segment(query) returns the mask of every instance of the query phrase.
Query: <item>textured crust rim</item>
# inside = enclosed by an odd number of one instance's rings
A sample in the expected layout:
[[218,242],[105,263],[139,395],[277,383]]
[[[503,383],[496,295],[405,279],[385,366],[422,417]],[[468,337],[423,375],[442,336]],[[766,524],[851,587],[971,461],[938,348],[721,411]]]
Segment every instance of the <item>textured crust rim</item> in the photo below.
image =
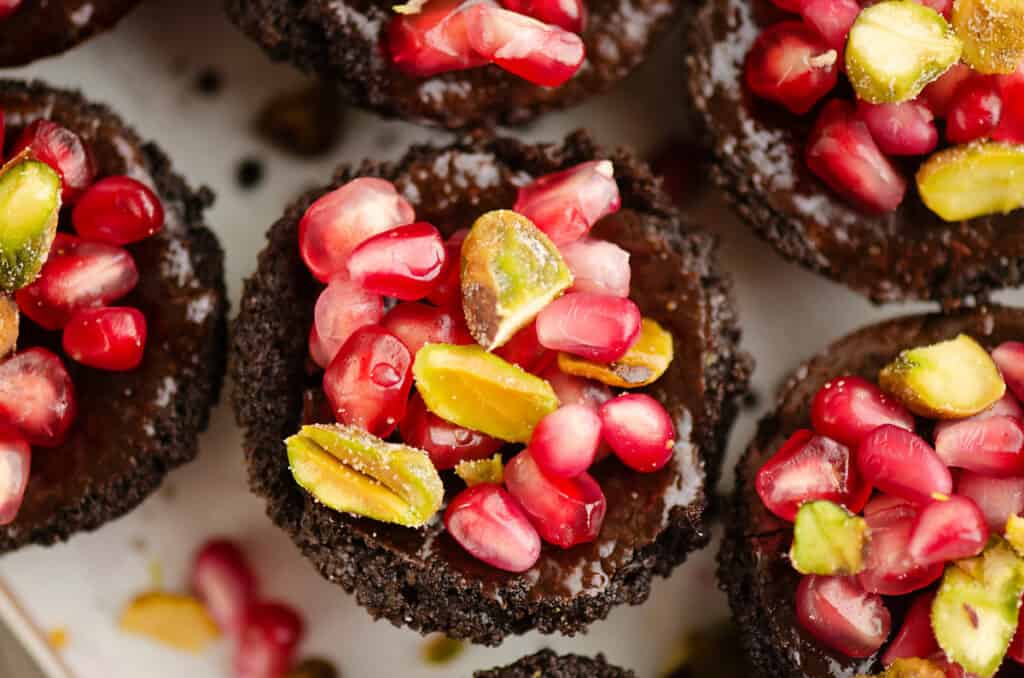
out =
[[601,653],[594,658],[571,654],[559,655],[548,649],[545,649],[523,658],[508,666],[474,673],[473,678],[535,678],[539,676],[546,678],[635,678],[635,673],[609,664]]

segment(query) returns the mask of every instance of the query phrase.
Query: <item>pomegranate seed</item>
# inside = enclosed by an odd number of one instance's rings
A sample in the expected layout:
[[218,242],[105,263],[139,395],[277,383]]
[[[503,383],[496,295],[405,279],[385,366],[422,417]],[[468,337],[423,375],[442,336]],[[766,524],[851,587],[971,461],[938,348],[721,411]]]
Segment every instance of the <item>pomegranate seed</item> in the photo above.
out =
[[86,309],[77,312],[65,327],[62,338],[64,351],[72,359],[87,366],[108,371],[126,371],[136,369],[142,363],[147,337],[147,324],[144,315],[136,309],[127,307],[112,307],[110,308]]
[[400,424],[400,431],[402,439],[406,444],[427,451],[435,467],[440,470],[453,469],[461,461],[488,458],[503,446],[503,442],[479,432],[460,427],[439,417],[428,410],[418,393],[413,395],[405,415]]
[[981,422],[996,417],[1008,417],[1024,421],[1024,409],[1008,389],[1003,397],[984,411],[965,419],[937,421],[934,428],[934,434],[936,438],[946,429],[955,427],[963,422]]
[[585,237],[561,247],[561,254],[574,276],[572,291],[593,293],[621,297],[629,297],[631,271],[628,252],[614,244],[603,240]]
[[1024,62],[1015,74],[999,77],[1001,99],[1003,103],[1003,108],[1000,125],[993,132],[992,136],[993,140],[1014,144],[1024,144]]
[[1024,664],[1024,615],[1019,615],[1017,630],[1012,640],[1007,652],[1007,656],[1014,661],[1020,664]]
[[874,495],[868,503],[863,508],[863,514],[865,518],[895,508],[907,507],[916,512],[918,506],[913,502],[902,497],[878,493]]
[[544,23],[554,25],[572,33],[580,34],[584,31],[587,19],[587,12],[585,3],[581,0],[501,0],[502,6],[511,11],[531,17]]
[[973,70],[965,64],[959,63],[953,66],[939,78],[924,88],[919,100],[926,105],[937,118],[945,118],[955,99],[956,94],[961,84],[975,75]]
[[0,427],[0,526],[10,525],[15,520],[22,504],[26,488],[28,484],[31,464],[31,449],[28,442],[12,427]]
[[951,143],[961,144],[988,137],[998,125],[1001,118],[1003,103],[1000,93],[998,80],[994,77],[973,77],[962,83],[956,91],[953,101],[947,112],[946,136]]
[[648,395],[640,393],[631,393],[611,399],[602,406],[600,410],[603,437],[622,462],[633,469],[642,472],[652,472],[664,467],[673,456],[675,441],[675,429],[670,416],[661,403]]
[[932,583],[942,575],[943,566],[940,562],[929,566],[918,564],[908,553],[910,539],[918,513],[918,507],[912,504],[894,502],[883,496],[881,500],[885,507],[872,506],[877,500],[872,500],[865,509],[864,514],[871,536],[867,549],[865,568],[858,576],[859,583],[866,591],[883,595],[903,595],[920,589]]
[[890,631],[891,619],[889,612],[880,596],[867,593],[859,587],[853,579],[841,577],[804,576],[796,591],[796,605],[797,617],[802,627],[823,645],[851,657],[862,658],[869,657],[877,651],[885,641]]
[[461,283],[461,245],[469,231],[465,229],[461,229],[452,235],[445,244],[446,254],[446,264],[440,278],[427,296],[427,300],[440,307],[461,308],[462,300]]
[[935,595],[933,591],[916,596],[906,615],[899,631],[882,656],[883,665],[887,667],[899,659],[928,657],[940,650],[931,625],[931,610]]
[[396,336],[403,342],[413,356],[427,343],[441,343],[461,345],[470,344],[474,342],[466,327],[464,317],[446,309],[428,306],[420,303],[403,302],[397,305],[385,316],[382,322],[383,327]]
[[614,166],[610,160],[597,160],[583,163],[559,172],[543,176],[519,189],[514,207],[515,211],[527,217],[560,247],[576,241],[587,234],[598,220],[618,211],[621,205],[621,197],[614,176]]
[[432,0],[419,13],[396,16],[389,24],[387,41],[392,63],[400,70],[410,76],[424,78],[447,72],[487,65],[488,60],[473,50],[467,37],[468,25],[467,10],[475,3],[462,0]]
[[386,231],[366,240],[353,251],[348,260],[347,268],[350,278],[368,291],[402,300],[410,301],[424,298],[441,278],[446,259],[446,250],[440,234],[434,226],[424,222],[417,222]]
[[[22,4],[24,0],[0,0],[0,19],[6,18],[14,13]],[[2,135],[0,135],[0,149],[2,146]]]
[[555,364],[541,373],[542,377],[549,382],[562,405],[573,404],[580,404],[585,405],[595,410],[612,398],[611,388],[600,382],[564,373]]
[[534,429],[529,446],[531,456],[544,474],[555,477],[572,478],[587,470],[594,461],[601,438],[602,420],[592,408],[578,404],[567,404],[542,419]]
[[77,311],[107,305],[127,295],[137,284],[139,276],[134,260],[126,250],[108,244],[89,242],[62,233],[58,233],[39,278],[30,285],[18,291],[16,296],[19,309],[40,326],[48,330],[62,329]]
[[919,564],[926,565],[971,557],[980,554],[989,538],[989,531],[983,514],[976,504],[969,498],[954,495],[947,500],[931,502],[922,508],[912,530],[908,547],[910,557]]
[[745,76],[747,84],[756,95],[782,105],[795,114],[802,115],[811,110],[819,100],[834,88],[838,80],[838,53],[810,27],[798,21],[788,21],[776,24],[765,30],[756,41],[746,59]]
[[1018,400],[1024,400],[1024,342],[1003,342],[992,353],[992,358],[999,369],[1008,388]]
[[812,404],[811,417],[815,431],[849,447],[855,447],[870,433],[881,425],[890,424],[913,431],[915,423],[914,417],[900,402],[881,391],[876,385],[858,376],[844,376],[827,382],[817,393]]
[[379,325],[368,325],[356,330],[345,343],[324,374],[323,387],[339,423],[358,426],[379,437],[386,437],[392,433],[405,414],[411,383],[412,356],[400,339]]
[[623,356],[638,338],[642,319],[638,308],[635,303],[628,299],[588,293],[576,292],[564,295],[544,308],[536,318],[536,328],[538,339],[541,345],[551,350],[568,352],[595,361],[605,363],[617,360]]
[[555,353],[544,348],[539,342],[535,323],[531,323],[518,332],[503,346],[495,350],[495,354],[507,361],[517,365],[523,369],[534,374],[539,374],[548,368],[557,357]]
[[517,455],[506,465],[504,477],[508,490],[530,517],[532,523],[544,540],[555,545],[565,548],[596,540],[604,520],[607,506],[605,497],[599,485],[589,474],[584,472],[571,479],[549,477],[541,471],[527,449]]
[[970,419],[957,422],[941,429],[937,435],[935,442],[937,454],[947,465],[976,472],[999,476],[1024,474],[1024,427],[1019,419],[1003,416],[994,416],[983,420]]
[[256,601],[258,587],[256,578],[240,548],[233,542],[221,539],[215,539],[205,543],[194,557],[190,576],[191,588],[203,602],[212,618],[225,633],[235,637],[243,631],[249,609]]
[[1011,477],[999,478],[965,471],[961,471],[958,475],[956,490],[957,494],[970,498],[981,510],[991,531],[999,533],[1003,532],[1010,516],[1024,513],[1024,477]]
[[806,153],[806,161],[811,170],[837,193],[868,211],[882,213],[894,210],[902,202],[908,183],[879,149],[865,123],[857,117],[852,104],[836,99],[825,105],[811,134]]
[[33,446],[55,447],[61,444],[75,417],[77,406],[72,381],[59,357],[43,348],[32,348],[20,352],[0,363],[0,422],[16,427]]
[[942,15],[949,20],[953,7],[953,0],[916,0],[921,4],[931,8]]
[[320,281],[327,282],[340,273],[344,273],[349,256],[355,248],[370,237],[413,221],[415,215],[412,207],[396,190],[391,183],[382,179],[360,177],[323,196],[313,203],[302,218],[299,228],[300,253],[309,270]]
[[77,134],[52,121],[41,119],[28,125],[19,137],[11,154],[13,156],[28,148],[36,159],[51,166],[60,176],[62,184],[62,199],[65,204],[71,204],[94,182],[96,173],[95,165],[90,151]]
[[843,505],[853,513],[857,513],[865,506],[872,489],[860,476],[847,447],[827,437],[816,435],[811,430],[800,430],[793,434],[758,472],[755,485],[761,500],[772,513],[786,521],[793,522],[801,503],[813,500],[829,500]]
[[582,39],[576,34],[518,13],[498,8],[490,4],[478,3],[466,9],[466,36],[473,51],[499,67],[534,84],[546,87],[559,87],[574,76],[584,61],[585,49]]
[[840,54],[844,51],[848,35],[854,23],[862,10],[860,3],[856,0],[802,0],[800,12],[805,22],[817,32],[828,46],[834,49]]
[[928,107],[915,101],[911,101],[897,104],[871,104],[861,100],[858,104],[858,115],[863,119],[880,150],[887,155],[902,156],[924,155],[932,152],[937,147],[939,139],[938,131],[934,123],[934,115]]
[[868,483],[880,490],[919,503],[926,503],[937,495],[948,495],[952,493],[952,477],[946,465],[926,441],[913,433],[897,426],[887,424],[874,429],[857,447],[857,464],[862,475]]
[[522,572],[531,568],[539,559],[541,548],[540,538],[529,518],[513,496],[498,485],[485,483],[468,488],[459,493],[449,505],[445,512],[444,521],[448,533],[468,552],[476,558],[503,571]]
[[364,326],[379,323],[384,315],[382,298],[366,291],[356,283],[340,277],[333,280],[321,293],[316,303],[314,315],[314,323],[310,338],[310,354],[316,364],[326,369],[343,345],[356,330]]
[[79,200],[73,211],[72,219],[76,231],[83,239],[118,245],[123,245],[140,241],[157,233],[164,225],[164,211],[161,201],[149,187],[127,176],[113,176],[102,179],[90,187]]
[[772,0],[773,4],[782,9],[794,13],[799,13],[801,8],[802,0]]
[[290,668],[298,645],[304,633],[304,624],[300,615],[293,609],[285,604],[273,602],[258,602],[250,608],[236,651],[234,662],[234,678],[281,678]]

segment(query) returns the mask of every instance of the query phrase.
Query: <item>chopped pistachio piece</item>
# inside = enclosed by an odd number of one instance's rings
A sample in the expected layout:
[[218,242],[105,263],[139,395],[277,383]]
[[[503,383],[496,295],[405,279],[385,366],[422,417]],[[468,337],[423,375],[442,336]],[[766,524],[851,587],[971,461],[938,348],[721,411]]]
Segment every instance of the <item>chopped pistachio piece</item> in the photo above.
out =
[[559,353],[558,364],[562,372],[599,381],[613,387],[626,388],[638,388],[655,382],[664,374],[674,357],[674,347],[672,335],[654,320],[644,317],[639,338],[621,359],[605,364],[594,362],[566,353]]
[[525,216],[509,210],[499,210],[486,213],[477,219],[462,246],[462,265],[461,284],[465,316],[470,333],[479,344],[490,351],[502,346],[518,331],[530,323],[542,309],[572,285],[573,276],[554,243]]
[[0,174],[0,293],[12,293],[34,281],[45,263],[56,233],[61,202],[61,182],[58,174],[45,163],[20,157],[5,166]]
[[157,592],[149,592],[137,596],[130,602],[121,615],[119,626],[123,632],[143,636],[165,645],[188,652],[199,653],[220,636],[219,630],[203,604],[191,596]]
[[952,23],[964,46],[963,60],[976,71],[986,74],[1013,74],[1024,59],[1024,4],[1019,0],[955,0],[953,7]]
[[1024,560],[1002,539],[994,537],[980,556],[957,563],[947,568],[932,607],[932,626],[939,644],[950,660],[959,664],[967,671],[983,678],[989,678],[995,674],[1002,662],[1017,628],[1021,596],[1024,592]]
[[[943,668],[928,660],[917,658],[896,659],[883,673],[876,674],[875,678],[945,678],[946,674]],[[858,678],[870,678],[862,676]]]
[[13,298],[5,295],[0,297],[0,358],[3,358],[16,350],[18,335],[19,337],[19,313],[17,305]]
[[845,57],[848,76],[859,98],[872,103],[898,103],[915,99],[927,85],[941,76],[960,59],[962,44],[954,31],[940,13],[913,0],[887,0],[866,8],[859,15],[850,31]]
[[508,362],[476,345],[427,344],[417,352],[413,367],[416,387],[428,409],[439,417],[464,428],[475,430],[505,441],[527,443],[537,423],[560,406],[558,398],[548,382]]
[[848,512],[845,508],[829,501],[813,501],[802,505],[797,514],[794,525],[794,536],[790,554],[791,561],[795,569],[802,574],[846,576],[860,573],[864,567],[864,552],[866,544],[867,526],[865,520]]
[[302,661],[288,672],[286,678],[338,678],[339,674],[336,668],[327,660],[316,658],[310,658]]
[[919,168],[916,178],[919,193],[926,206],[945,221],[954,222],[994,214],[1005,214],[1024,207],[1024,147],[995,142],[978,141],[967,145],[952,147],[934,154]]
[[422,650],[422,654],[424,661],[432,665],[443,665],[449,663],[457,658],[466,649],[466,645],[464,641],[450,638],[442,634],[435,634],[424,642]]
[[921,416],[938,419],[957,419],[972,416],[988,408],[1004,395],[1006,387],[1000,372],[986,350],[969,336],[961,334],[954,339],[931,345],[903,351],[894,361],[882,369],[878,379],[881,387],[898,398],[913,412]]
[[1024,517],[1017,515],[1012,515],[1008,518],[1005,530],[1005,536],[1008,542],[1015,551],[1024,558]]
[[501,453],[496,453],[493,457],[486,459],[460,461],[455,468],[455,473],[469,486],[488,483],[503,484],[503,462]]
[[355,426],[333,425],[308,425],[285,441],[291,470],[296,482],[319,501],[332,509],[410,527],[421,527],[438,511],[443,500],[444,489],[442,481],[426,452],[404,445],[386,442]]

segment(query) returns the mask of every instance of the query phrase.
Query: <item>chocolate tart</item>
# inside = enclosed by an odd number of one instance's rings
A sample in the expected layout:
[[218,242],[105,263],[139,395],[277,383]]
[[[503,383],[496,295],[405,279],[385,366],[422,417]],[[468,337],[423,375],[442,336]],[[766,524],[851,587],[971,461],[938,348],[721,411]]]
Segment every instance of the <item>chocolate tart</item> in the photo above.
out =
[[[831,379],[852,373],[874,380],[880,369],[904,349],[939,342],[965,332],[990,349],[1006,340],[1017,340],[1024,335],[1024,310],[990,306],[943,315],[907,316],[866,327],[838,341],[797,369],[782,389],[774,412],[760,422],[755,438],[737,466],[736,491],[726,515],[726,533],[719,559],[719,579],[729,598],[745,648],[758,675],[774,677],[850,677],[882,671],[877,655],[865,660],[855,660],[822,647],[797,625],[794,596],[800,576],[793,568],[788,557],[793,527],[770,513],[755,492],[754,481],[757,472],[794,430],[810,427],[810,405],[818,389]],[[887,598],[893,617],[894,636],[904,613],[898,598]],[[998,676],[1024,676],[1024,668],[1009,661]]]
[[[624,151],[606,156],[584,132],[576,132],[560,145],[526,145],[514,140],[474,135],[445,148],[415,147],[398,163],[365,162],[357,168],[341,167],[331,185],[305,193],[272,227],[256,273],[247,281],[234,336],[230,371],[237,383],[234,404],[244,434],[251,489],[266,498],[269,516],[286,531],[324,577],[353,593],[372,615],[422,632],[443,631],[450,636],[495,645],[507,635],[533,630],[574,634],[606,615],[613,605],[644,602],[654,575],[665,576],[692,551],[708,544],[708,496],[719,475],[726,434],[736,412],[735,397],[746,388],[751,360],[737,348],[739,333],[727,279],[716,269],[714,238],[685,225],[646,166]],[[638,475],[611,459],[591,469],[608,498],[608,512],[598,541],[566,550],[546,547],[534,568],[520,576],[501,572],[473,559],[443,530],[439,517],[422,530],[405,529],[338,513],[318,504],[298,487],[290,474],[282,441],[305,421],[315,420],[323,398],[319,376],[307,369],[307,335],[320,286],[304,267],[296,247],[299,218],[317,197],[359,175],[389,178],[416,209],[417,217],[452,231],[470,224],[483,212],[514,204],[515,190],[534,176],[550,173],[597,157],[610,157],[615,164],[624,209],[596,225],[595,235],[613,240],[632,253],[634,295],[641,311],[659,321],[676,336],[675,359],[667,374],[650,389],[676,419],[679,441],[674,458],[660,472]]]
[[[34,450],[30,480],[17,521],[0,529],[0,553],[29,543],[50,545],[82,530],[92,530],[134,508],[159,486],[167,472],[197,456],[197,435],[206,428],[211,409],[218,397],[225,368],[227,303],[223,275],[223,254],[215,235],[204,225],[202,212],[213,202],[209,189],[193,190],[174,172],[166,155],[155,144],[144,141],[109,108],[89,102],[78,93],[50,88],[43,83],[0,80],[0,109],[4,114],[9,139],[15,139],[22,127],[44,116],[77,133],[92,150],[101,176],[125,173],[154,187],[163,203],[167,219],[161,233],[128,247],[140,271],[140,283],[123,302],[142,311],[147,318],[149,333],[143,365],[130,372],[108,372],[87,368],[69,359],[64,362],[74,382],[80,410],[65,443],[56,449]],[[46,332],[23,317],[18,347],[42,346],[62,356],[60,332]]]
[[[744,83],[744,59],[762,29],[787,17],[768,0],[708,0],[695,14],[687,34],[690,52],[687,61],[691,99],[710,136],[716,158],[713,175],[734,207],[756,232],[786,258],[844,284],[877,303],[905,300],[934,300],[954,305],[960,300],[986,296],[992,290],[1024,283],[1024,210],[955,223],[946,222],[927,208],[912,187],[898,210],[880,217],[863,213],[833,193],[805,166],[803,150],[816,114],[799,117],[774,104],[754,97]],[[896,165],[910,178],[916,169],[913,161]]]
[[583,37],[588,57],[578,74],[565,85],[551,89],[540,87],[491,66],[421,79],[405,76],[390,63],[383,41],[394,3],[387,0],[310,0],[298,3],[285,0],[225,0],[230,18],[274,59],[290,61],[301,68],[338,82],[345,99],[385,115],[432,122],[452,129],[487,123],[522,124],[545,112],[564,108],[611,87],[645,59],[663,34],[673,25],[685,3],[678,0],[587,0],[590,19]]
[[23,0],[21,6],[10,16],[0,20],[0,66],[7,67],[22,65],[38,59],[61,53],[101,32],[111,28],[138,4],[139,0]]
[[616,667],[607,663],[603,655],[592,658],[572,654],[560,655],[546,649],[531,655],[527,656],[508,666],[474,673],[474,678],[533,678],[539,676],[546,678],[635,678],[634,672]]

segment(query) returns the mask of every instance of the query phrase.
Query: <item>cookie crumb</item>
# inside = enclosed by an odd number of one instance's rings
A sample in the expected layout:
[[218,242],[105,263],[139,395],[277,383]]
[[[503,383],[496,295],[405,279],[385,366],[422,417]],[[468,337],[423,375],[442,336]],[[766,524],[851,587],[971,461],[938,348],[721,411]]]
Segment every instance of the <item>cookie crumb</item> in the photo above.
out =
[[346,110],[334,85],[319,82],[300,89],[283,92],[271,98],[258,113],[254,122],[254,127],[257,134],[273,146],[285,152],[300,156],[318,156],[327,153],[340,139]]
[[67,627],[63,626],[58,626],[48,631],[47,636],[47,641],[51,648],[57,651],[61,651],[67,646],[69,638],[69,633]]
[[244,190],[251,190],[257,188],[263,181],[265,173],[264,165],[262,161],[253,157],[248,157],[241,160],[238,165],[236,172],[236,179],[238,186]]
[[219,71],[212,67],[206,67],[197,74],[195,81],[195,88],[197,92],[205,96],[215,96],[221,92],[223,88],[223,76]]

